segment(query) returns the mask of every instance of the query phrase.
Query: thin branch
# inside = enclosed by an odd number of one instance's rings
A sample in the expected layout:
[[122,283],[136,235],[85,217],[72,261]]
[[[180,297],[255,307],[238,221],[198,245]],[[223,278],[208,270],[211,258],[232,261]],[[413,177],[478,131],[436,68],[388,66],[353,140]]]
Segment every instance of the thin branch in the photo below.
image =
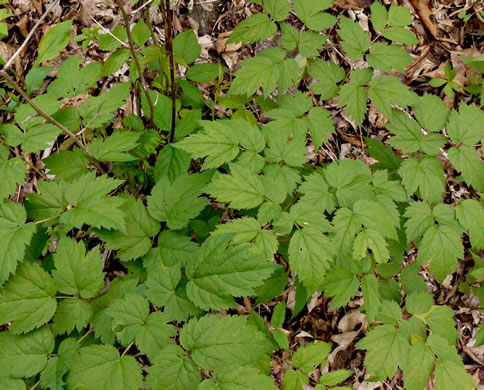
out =
[[130,49],[137,68],[142,86],[148,103],[150,107],[150,126],[155,129],[154,120],[154,106],[150,95],[147,88],[146,83],[140,62],[139,61],[137,53],[132,36],[130,27],[129,22],[129,18],[120,0],[115,0],[120,10],[123,17],[126,28],[127,36]]
[[0,76],[4,78],[14,89],[15,91],[19,93],[30,106],[42,117],[48,121],[53,124],[74,140],[79,147],[83,150],[90,159],[92,163],[98,170],[102,174],[106,173],[105,172],[97,160],[96,161],[90,152],[89,152],[87,148],[76,136],[76,135],[54,118],[40,109],[29,97],[23,90],[4,70],[0,71]]
[[138,12],[144,8],[151,3],[152,3],[153,0],[150,0],[148,1],[138,8],[132,11],[131,14],[132,15]]
[[17,56],[21,53],[37,29],[46,17],[53,9],[57,4],[59,0],[55,0],[52,4],[45,12],[37,22],[31,30],[30,32],[22,44],[8,61],[5,65],[2,70],[5,71],[9,68],[14,61]]
[[[175,132],[176,116],[176,97],[175,74],[174,58],[173,47],[173,41],[172,22],[170,6],[170,0],[164,0],[164,8],[167,23],[166,24],[165,38],[167,47],[167,52],[169,57],[170,63],[171,94],[172,104],[172,114],[171,127],[169,139],[169,143],[173,143],[174,139]],[[163,4],[161,1],[160,4]]]

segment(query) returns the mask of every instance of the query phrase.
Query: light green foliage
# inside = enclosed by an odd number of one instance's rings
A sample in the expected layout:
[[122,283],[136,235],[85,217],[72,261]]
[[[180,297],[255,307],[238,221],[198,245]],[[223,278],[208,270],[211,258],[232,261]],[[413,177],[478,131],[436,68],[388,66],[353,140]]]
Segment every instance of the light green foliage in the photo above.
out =
[[69,42],[72,26],[72,20],[67,20],[56,25],[51,28],[47,32],[42,38],[39,44],[38,53],[38,57],[36,63],[38,65],[46,61],[50,60],[59,56],[61,50],[65,48]]
[[[71,20],[53,26],[41,39],[35,68],[26,70],[24,89],[34,104],[77,136],[77,142],[36,112],[7,82],[0,90],[5,122],[0,128],[0,306],[0,389],[103,389],[203,390],[284,389],[347,390],[356,385],[362,368],[335,370],[338,361],[326,362],[338,339],[304,323],[321,313],[329,320],[342,319],[337,325],[344,336],[345,319],[361,314],[358,340],[347,348],[363,349],[365,377],[371,381],[397,381],[405,390],[422,390],[432,381],[435,389],[469,390],[475,386],[459,354],[463,345],[456,321],[463,321],[459,298],[484,301],[484,263],[478,254],[484,247],[484,209],[480,198],[484,189],[482,151],[484,115],[478,104],[482,81],[480,76],[482,57],[461,57],[470,76],[464,90],[457,85],[460,68],[444,67],[445,78],[433,78],[429,86],[442,87],[447,100],[414,87],[418,81],[409,67],[420,48],[408,48],[418,43],[410,8],[375,1],[361,11],[349,11],[329,0],[255,0],[227,41],[217,40],[220,63],[200,62],[202,48],[194,31],[175,32],[173,42],[175,79],[171,76],[168,44],[159,45],[146,22],[150,8],[134,0],[132,35],[145,80],[142,86],[127,40],[126,26],[118,25],[108,34],[99,27],[85,28],[74,40],[82,43],[82,54],[59,57],[77,27]],[[244,43],[243,59],[233,66],[221,44]],[[433,293],[444,288],[456,296],[450,303]],[[89,60],[96,49],[103,51],[104,63]],[[476,347],[484,342],[482,326],[477,329]],[[152,122],[145,87],[155,107]],[[308,331],[315,338],[299,337],[299,329]],[[128,68],[130,80],[119,73]]]
[[14,273],[17,266],[18,262],[22,260],[25,252],[25,248],[30,242],[32,236],[36,230],[36,226],[32,223],[26,223],[26,211],[21,205],[8,201],[0,205],[0,235],[2,238],[2,251],[0,251],[0,284],[6,281],[10,274]]
[[55,283],[51,276],[46,272],[37,264],[22,263],[19,267],[14,275],[1,290],[0,299],[0,322],[3,323],[13,322],[9,330],[14,334],[25,333],[30,331],[43,325],[50,320],[56,310],[57,302],[54,297],[57,291]]
[[126,233],[118,230],[101,230],[97,233],[102,240],[105,241],[108,248],[114,250],[118,250],[117,254],[121,259],[130,260],[143,256],[148,252],[151,247],[151,237],[155,236],[160,231],[160,224],[150,216],[142,202],[132,197],[128,197],[121,208],[126,213]]
[[184,327],[180,334],[180,343],[191,355],[196,364],[205,369],[214,370],[228,365],[235,364],[242,366],[246,365],[259,367],[268,362],[268,355],[271,350],[271,345],[262,333],[253,326],[247,323],[247,319],[242,316],[224,316],[214,315],[190,320]]
[[47,355],[53,352],[55,343],[53,335],[47,326],[29,333],[25,335],[16,335],[8,331],[0,332],[0,340],[2,347],[0,350],[0,362],[2,369],[0,372],[0,378],[26,378],[35,375],[41,371],[47,363]]
[[179,229],[184,227],[188,224],[189,220],[197,216],[204,207],[208,204],[208,199],[198,197],[204,192],[204,188],[209,178],[210,174],[203,174],[183,175],[178,177],[172,182],[166,177],[161,178],[154,187],[151,195],[148,199],[148,210],[150,214],[155,220],[167,222],[167,226],[173,229]]
[[120,357],[118,351],[113,346],[95,345],[80,348],[78,354],[72,363],[71,370],[67,379],[68,386],[74,389],[84,389],[88,388],[93,390],[110,389],[115,389],[138,390],[142,385],[142,380],[141,369],[135,359],[131,356],[124,356]]

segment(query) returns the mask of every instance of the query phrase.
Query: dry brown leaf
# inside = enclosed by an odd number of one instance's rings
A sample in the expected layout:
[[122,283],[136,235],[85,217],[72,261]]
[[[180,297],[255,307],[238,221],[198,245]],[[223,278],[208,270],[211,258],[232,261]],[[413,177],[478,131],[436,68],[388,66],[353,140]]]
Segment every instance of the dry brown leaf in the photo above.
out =
[[430,33],[436,38],[438,37],[438,29],[435,23],[433,22],[432,17],[433,16],[431,4],[429,0],[410,0],[417,14],[424,24]]

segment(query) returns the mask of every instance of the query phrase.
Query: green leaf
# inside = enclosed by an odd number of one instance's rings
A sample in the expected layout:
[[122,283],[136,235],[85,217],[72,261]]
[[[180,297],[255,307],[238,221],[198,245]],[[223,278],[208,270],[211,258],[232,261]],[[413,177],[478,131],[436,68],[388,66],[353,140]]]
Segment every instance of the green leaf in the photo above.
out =
[[351,82],[344,84],[341,88],[339,98],[338,107],[345,107],[346,105],[345,111],[356,123],[356,124],[361,126],[365,117],[367,110],[367,101],[368,99],[367,92],[363,85],[369,82],[373,74],[371,68],[366,69],[357,69],[352,71],[351,76]]
[[79,109],[83,125],[89,128],[97,128],[112,121],[116,116],[112,113],[124,105],[126,100],[130,95],[130,83],[117,83],[108,91],[96,96],[89,96],[85,102],[81,105]]
[[121,68],[127,61],[131,56],[131,51],[127,48],[122,48],[117,50],[111,54],[109,56],[104,63],[101,74],[101,77],[105,77],[115,73],[121,69]]
[[289,370],[285,372],[282,382],[282,386],[284,390],[302,390],[304,385],[309,383],[308,376],[298,371],[293,370]]
[[312,204],[317,209],[330,212],[333,211],[337,203],[334,193],[330,190],[326,180],[325,180],[324,176],[318,173],[315,173],[310,176],[306,176],[304,181],[297,191],[305,195],[300,200]]
[[433,299],[432,295],[429,294],[422,290],[421,292],[409,294],[406,298],[406,307],[408,312],[413,315],[423,314],[428,312],[432,308]]
[[49,170],[49,174],[54,175],[59,179],[69,182],[73,181],[78,177],[89,172],[87,168],[90,162],[89,157],[79,148],[75,148],[71,151],[62,150],[50,156],[43,160],[44,163]]
[[338,33],[342,39],[341,45],[347,56],[351,59],[356,60],[360,60],[365,52],[369,49],[371,41],[368,33],[364,31],[359,24],[344,16],[339,18],[339,28]]
[[146,385],[153,390],[185,390],[197,387],[202,378],[198,368],[191,358],[190,359],[180,347],[176,345],[169,345],[160,351],[155,358],[151,360],[152,365],[146,378]]
[[259,56],[248,58],[240,62],[240,69],[235,72],[235,78],[231,85],[230,92],[231,94],[251,96],[262,86],[264,90],[264,96],[266,97],[275,90],[279,75],[280,70],[274,64],[273,59],[260,55]]
[[413,59],[404,48],[382,42],[376,42],[371,46],[370,53],[365,57],[371,66],[384,72],[390,73],[393,69],[400,73],[405,73],[405,70]]
[[57,307],[56,313],[53,320],[53,330],[56,335],[59,335],[65,333],[70,334],[75,328],[79,333],[87,326],[89,321],[93,314],[93,310],[90,303],[79,299],[68,299],[61,301]]
[[76,389],[109,390],[116,390],[120,389],[131,390],[137,390],[142,388],[142,373],[137,361],[131,356],[120,356],[115,347],[103,345],[91,345],[80,349],[79,353],[72,365],[67,381],[68,386]]
[[344,381],[348,378],[353,374],[353,371],[349,370],[335,370],[337,371],[332,371],[325,374],[321,375],[319,383],[326,386],[334,386]]
[[[220,72],[225,72],[227,69],[218,65],[214,63],[200,63],[192,66],[187,72],[187,78],[192,81],[199,82],[215,82],[218,78]],[[171,108],[171,101],[165,96],[166,106],[169,102]],[[169,112],[165,114],[169,118]]]
[[449,119],[447,127],[447,133],[454,143],[461,143],[465,145],[472,146],[476,145],[483,137],[482,128],[480,124],[484,119],[484,114],[475,104],[467,105],[462,102],[459,106],[459,114],[454,110],[451,111],[449,115]]
[[484,164],[478,153],[473,147],[466,145],[462,145],[459,147],[453,147],[448,150],[448,156],[449,160],[455,168],[456,170],[461,172],[466,183],[470,185],[479,191],[484,191]]
[[35,224],[31,223],[24,223],[27,217],[25,209],[19,204],[8,201],[0,205],[0,237],[2,237],[2,249],[0,252],[0,285],[8,279],[9,275],[15,272],[18,262],[23,259],[25,252],[25,248],[30,242],[33,235],[36,230]]
[[412,31],[403,27],[392,27],[394,26],[388,28],[383,32],[383,36],[388,39],[394,42],[409,45],[415,45],[421,42],[417,38]]
[[426,93],[417,105],[412,106],[415,117],[423,128],[429,131],[439,131],[447,124],[448,112],[444,102],[438,96]]
[[321,286],[322,278],[328,270],[333,257],[333,250],[332,243],[328,237],[315,228],[309,227],[305,227],[300,230],[296,231],[290,241],[288,250],[290,266],[293,272],[297,272],[300,280],[302,280],[309,290],[318,290]]
[[298,46],[299,52],[302,56],[307,58],[311,57],[315,57],[319,56],[320,51],[321,51],[324,44],[327,39],[327,37],[319,33],[313,32],[302,32],[299,37]]
[[391,121],[386,127],[395,135],[386,142],[390,144],[395,148],[407,153],[414,153],[418,151],[422,151],[428,155],[436,155],[441,153],[441,149],[447,142],[447,138],[439,134],[432,133],[424,135],[419,124],[414,120],[408,117],[407,114],[398,110],[393,110]]
[[283,323],[284,325],[286,310],[286,301],[281,301],[274,309],[270,324],[271,324],[271,326],[277,329],[278,328],[282,327]]
[[146,24],[141,18],[135,25],[132,30],[132,34],[134,43],[139,46],[142,46],[146,44],[150,37],[150,32],[149,28]]
[[291,364],[295,367],[301,370],[301,372],[307,375],[311,372],[318,366],[324,364],[332,348],[332,343],[326,343],[320,342],[318,343],[310,343],[304,347],[299,347],[293,355],[291,360]]
[[173,49],[175,54],[183,58],[185,64],[191,64],[200,56],[201,50],[200,46],[193,30],[186,30],[179,34],[177,34],[173,40]]
[[473,379],[467,372],[463,365],[464,364],[458,364],[452,361],[440,359],[436,361],[435,378],[435,387],[444,390],[467,390],[475,388],[476,385]]
[[414,194],[419,190],[419,196],[430,203],[436,203],[441,201],[444,193],[446,180],[442,165],[439,159],[435,157],[426,156],[420,160],[410,157],[403,162],[399,171],[403,176],[402,182],[406,189],[410,194]]
[[[19,379],[0,378],[0,389],[3,390],[24,390],[27,388],[25,382]],[[1,29],[1,25],[0,23],[0,27]]]
[[135,149],[138,145],[138,141],[141,135],[127,130],[118,130],[104,140],[100,137],[96,138],[88,147],[88,149],[95,159],[99,161],[111,161],[116,162],[131,161],[137,159],[136,157],[123,153],[129,150]]
[[69,370],[68,364],[77,352],[80,347],[75,338],[66,338],[59,344],[57,356],[53,357],[50,357],[45,368],[41,373],[40,378],[40,384],[42,388],[53,390],[61,390],[65,388],[64,376]]
[[159,312],[149,313],[150,309],[148,301],[145,298],[135,294],[127,294],[123,298],[115,300],[108,308],[105,313],[113,318],[112,326],[117,338],[125,346],[134,341],[142,353],[147,354],[148,358],[153,359],[165,347],[171,343],[171,338],[176,335],[175,328],[171,325],[166,324],[168,320],[165,315]]
[[330,28],[335,24],[336,18],[330,14],[319,12],[330,7],[333,1],[331,0],[319,0],[315,1],[311,0],[293,0],[293,4],[294,10],[299,19],[311,30],[318,31],[324,30]]
[[309,73],[317,82],[310,85],[311,90],[315,93],[321,95],[321,99],[330,99],[337,95],[339,88],[337,84],[345,79],[345,72],[343,68],[332,62],[328,63],[320,59],[317,59],[309,63]]
[[368,94],[373,104],[377,107],[378,111],[391,120],[392,116],[391,103],[395,104],[401,107],[406,108],[418,101],[414,92],[410,91],[407,86],[401,83],[397,77],[391,76],[376,76],[370,83],[368,91]]
[[168,318],[172,319],[179,322],[187,320],[189,316],[200,314],[200,310],[192,303],[189,300],[184,286],[178,286],[181,279],[181,272],[179,266],[165,267],[161,261],[155,262],[154,266],[149,268],[146,283],[147,290],[146,295],[151,302],[158,306],[164,306],[164,312]]
[[191,162],[190,155],[184,151],[170,144],[164,146],[158,155],[155,166],[154,174],[156,183],[165,175],[172,182],[179,176],[187,172]]
[[[237,133],[237,121],[203,121],[202,125],[204,129],[203,133],[193,134],[179,142],[175,143],[175,147],[191,154],[195,158],[202,158],[206,157],[205,161],[203,165],[203,169],[216,168],[236,158],[240,151],[239,146],[239,137]],[[246,121],[246,126],[250,126]]]
[[[455,347],[456,341],[459,336],[459,334],[456,329],[456,324],[454,318],[453,318],[456,312],[447,306],[432,306],[431,310],[424,315],[420,316],[429,326],[432,335],[441,337],[445,339],[449,346]],[[457,355],[455,358],[458,359]]]
[[405,388],[409,390],[420,390],[426,387],[434,368],[434,355],[423,342],[418,342],[411,346],[409,352],[410,358],[407,365],[403,368]]
[[385,7],[378,1],[374,1],[371,5],[370,9],[371,11],[371,21],[375,30],[379,32],[383,32],[387,24],[388,17],[388,13]]
[[[216,382],[213,388],[223,390],[241,390],[246,389],[275,390],[278,388],[272,383],[274,382],[272,378],[266,375],[262,374],[256,369],[252,367],[222,367],[214,372],[212,380]],[[204,382],[202,382],[202,386],[199,387],[200,390],[204,389]]]
[[431,226],[425,233],[419,248],[417,260],[422,265],[430,261],[430,270],[441,283],[451,273],[457,268],[457,259],[463,259],[464,253],[460,235],[454,230],[446,226],[438,226],[440,227]]
[[413,20],[412,16],[409,9],[405,7],[392,4],[388,12],[388,24],[391,26],[406,26],[412,24]]
[[42,38],[39,44],[38,51],[38,57],[35,66],[37,66],[44,62],[55,58],[60,55],[60,51],[66,47],[69,42],[72,29],[73,20],[68,20],[55,25],[49,29],[45,35]]
[[[15,157],[7,160],[9,154],[6,154],[7,159],[3,160],[3,156],[0,155],[0,176],[2,179],[2,185],[0,188],[0,200],[6,198],[13,194],[16,190],[18,185],[23,185],[25,181],[25,176],[27,172],[27,169],[22,159]],[[0,154],[2,154],[2,150],[0,148]]]
[[117,256],[122,259],[127,260],[132,260],[145,255],[151,247],[152,242],[151,237],[155,236],[160,231],[160,223],[153,219],[148,213],[141,200],[131,197],[127,197],[125,202],[121,208],[126,214],[126,234],[120,231],[110,230],[103,230],[97,231],[98,236],[106,243],[107,248],[114,250],[118,250]]
[[256,207],[262,203],[264,199],[264,188],[260,177],[247,169],[240,166],[232,164],[230,174],[225,175],[219,174],[214,175],[212,182],[207,185],[205,191],[219,201],[229,203],[230,208],[239,209],[248,209]]
[[264,0],[263,4],[265,9],[271,16],[275,21],[280,21],[285,20],[288,16],[291,9],[291,3],[288,1],[282,0],[284,1],[276,0]]
[[239,23],[237,27],[235,28],[226,43],[254,43],[259,40],[264,40],[276,34],[277,28],[274,22],[270,21],[267,15],[262,13],[257,13]]
[[167,226],[172,229],[180,229],[188,225],[189,221],[197,216],[209,202],[207,199],[198,197],[204,192],[205,185],[210,178],[211,174],[207,172],[202,174],[182,175],[178,177],[172,182],[166,177],[161,178],[152,189],[152,193],[147,199],[149,213],[155,220],[167,222]]
[[355,276],[353,272],[342,267],[338,267],[330,271],[324,279],[323,286],[324,293],[328,296],[333,297],[328,310],[334,310],[340,307],[343,307],[354,297],[360,286],[359,280]]
[[35,375],[41,371],[47,363],[47,355],[53,352],[55,344],[53,335],[47,326],[24,335],[15,335],[8,331],[0,332],[0,343],[2,347],[0,350],[0,363],[2,370],[0,377],[15,378],[27,378]]
[[166,230],[161,232],[158,238],[159,253],[162,262],[165,266],[169,267],[174,265],[183,266],[191,261],[193,256],[198,252],[198,247],[195,243],[191,241],[189,237],[180,235],[168,230]]
[[382,379],[391,378],[395,375],[399,366],[404,367],[407,361],[409,354],[410,344],[402,333],[397,331],[392,325],[382,325],[375,327],[367,333],[363,339],[357,343],[357,348],[367,350],[365,360],[365,364],[368,372],[373,374]]
[[261,231],[261,226],[259,222],[254,218],[250,217],[243,217],[245,218],[236,219],[224,224],[216,226],[216,230],[211,236],[218,236],[224,234],[233,234],[231,241],[234,245],[246,243],[253,241]]
[[[50,66],[48,67],[36,67],[31,69],[27,74],[25,78],[25,84],[27,88],[27,94],[29,94],[33,91],[35,91],[41,88],[46,76],[55,68]],[[72,56],[68,58],[73,58]]]
[[371,249],[373,255],[377,263],[384,263],[388,261],[390,257],[389,251],[387,247],[387,243],[382,235],[376,231],[372,229],[365,229],[358,234],[354,242],[353,249],[353,256],[355,260],[357,260],[366,257],[368,248]]
[[100,256],[99,250],[94,249],[86,253],[86,250],[83,242],[77,242],[73,239],[67,237],[63,237],[59,240],[54,257],[54,262],[56,269],[52,271],[53,276],[56,282],[58,291],[64,294],[75,295],[79,294],[83,298],[90,298],[94,297],[101,292],[104,286],[104,282],[103,263]]
[[469,235],[472,246],[477,249],[484,249],[484,210],[482,206],[478,201],[471,199],[464,200],[456,206],[456,217],[460,224],[465,228]]
[[231,236],[216,236],[207,239],[202,246],[196,259],[188,265],[186,270],[189,281],[187,285],[187,294],[191,301],[204,310],[212,309],[216,310],[237,306],[233,297],[255,295],[255,287],[262,285],[264,279],[268,278],[274,270],[273,264],[262,260],[259,256],[249,254],[249,245],[241,245],[233,247],[227,247]]
[[4,324],[11,322],[10,331],[14,334],[25,333],[30,331],[43,325],[51,319],[56,309],[57,302],[54,297],[56,293],[56,286],[54,280],[37,264],[30,264],[26,262],[20,265],[15,274],[7,283],[1,291],[0,298],[0,323]]
[[269,363],[271,350],[271,344],[263,333],[247,323],[247,318],[243,316],[221,316],[217,314],[210,316],[205,316],[198,319],[192,319],[184,326],[180,333],[180,342],[183,347],[190,352],[193,359],[202,369],[213,370],[232,365],[244,366],[243,365],[260,367]]

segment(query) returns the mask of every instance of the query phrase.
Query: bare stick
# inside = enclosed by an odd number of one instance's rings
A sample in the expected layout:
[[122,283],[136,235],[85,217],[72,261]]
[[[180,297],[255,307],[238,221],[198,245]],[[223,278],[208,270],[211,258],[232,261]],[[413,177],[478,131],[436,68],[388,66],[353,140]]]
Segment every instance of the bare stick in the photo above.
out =
[[120,10],[123,17],[126,28],[128,41],[131,52],[138,70],[139,75],[140,79],[147,101],[150,107],[150,126],[155,129],[154,120],[154,106],[150,95],[147,88],[146,83],[141,66],[138,58],[137,53],[132,36],[131,31],[129,24],[129,18],[120,0],[115,0]]
[[90,152],[89,152],[87,148],[76,136],[76,135],[54,118],[40,109],[29,97],[23,90],[4,70],[0,71],[0,76],[4,78],[24,99],[39,115],[48,121],[53,124],[74,140],[78,145],[86,154],[90,159],[93,164],[98,170],[100,173],[104,174],[105,172],[97,160],[96,161]]
[[32,29],[22,44],[8,61],[5,65],[2,70],[5,71],[9,68],[14,61],[17,56],[21,53],[37,29],[46,17],[53,9],[57,4],[59,0],[55,0],[52,4],[45,12],[37,22]]
[[[166,24],[165,38],[167,47],[167,52],[169,56],[170,64],[171,93],[172,103],[172,114],[171,127],[169,139],[169,143],[173,143],[174,139],[175,132],[176,116],[176,97],[175,74],[174,58],[173,47],[173,41],[172,22],[170,6],[170,0],[165,0],[164,5],[164,9],[167,23]],[[163,4],[162,2],[159,3]]]

